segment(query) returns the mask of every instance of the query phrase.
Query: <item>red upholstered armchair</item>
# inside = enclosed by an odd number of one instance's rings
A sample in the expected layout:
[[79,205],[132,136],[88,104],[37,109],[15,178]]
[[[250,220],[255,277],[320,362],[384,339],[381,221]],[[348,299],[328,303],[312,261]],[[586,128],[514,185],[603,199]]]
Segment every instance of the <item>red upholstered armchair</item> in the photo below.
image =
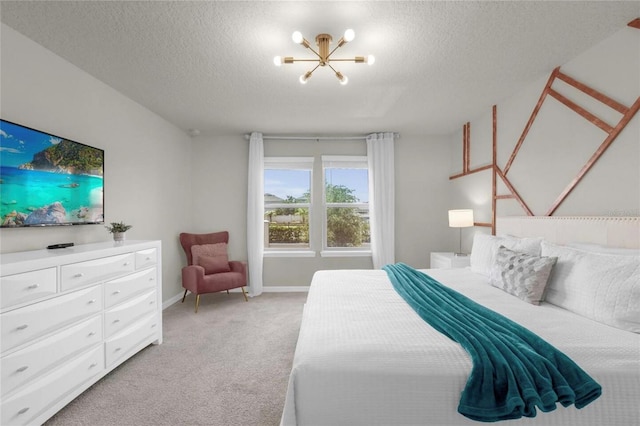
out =
[[244,287],[247,283],[247,264],[239,261],[228,261],[227,246],[229,235],[227,231],[203,234],[180,233],[179,239],[187,258],[188,265],[182,268],[182,286],[186,289],[181,302],[184,302],[188,290],[196,295],[195,312],[197,313],[201,294],[217,292],[240,287],[246,301],[248,301]]

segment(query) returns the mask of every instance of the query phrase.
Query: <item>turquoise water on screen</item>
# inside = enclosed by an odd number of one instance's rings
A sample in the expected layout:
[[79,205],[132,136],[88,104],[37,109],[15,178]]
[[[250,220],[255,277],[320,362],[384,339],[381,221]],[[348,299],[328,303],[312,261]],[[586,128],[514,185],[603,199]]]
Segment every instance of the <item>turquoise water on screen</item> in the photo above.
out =
[[101,221],[103,213],[103,180],[101,176],[78,175],[19,169],[14,167],[8,167],[2,166],[0,170],[0,214],[2,218],[15,211],[29,215],[33,210],[47,206],[55,202],[60,202],[66,210],[66,218],[68,222],[86,222]]

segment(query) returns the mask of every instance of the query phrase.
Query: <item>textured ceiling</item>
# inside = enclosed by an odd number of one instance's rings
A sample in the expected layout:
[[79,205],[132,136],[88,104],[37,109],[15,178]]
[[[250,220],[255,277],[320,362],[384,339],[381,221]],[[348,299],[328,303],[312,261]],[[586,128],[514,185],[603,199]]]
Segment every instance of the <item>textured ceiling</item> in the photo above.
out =
[[[183,129],[197,129],[204,135],[237,134],[255,130],[274,134],[358,134],[375,131],[399,131],[416,134],[449,133],[459,129],[463,123],[487,112],[488,107],[517,92],[523,85],[536,80],[618,30],[640,15],[640,2],[550,2],[461,2],[383,2],[141,1],[1,1],[0,14],[1,21]],[[355,29],[356,39],[336,52],[337,57],[374,54],[377,62],[372,66],[339,62],[337,68],[349,77],[349,84],[343,87],[328,69],[318,69],[304,87],[297,78],[307,70],[307,63],[274,67],[273,56],[310,57],[304,49],[291,41],[291,32],[299,29],[313,45],[317,33],[330,33],[337,40],[347,27]]]

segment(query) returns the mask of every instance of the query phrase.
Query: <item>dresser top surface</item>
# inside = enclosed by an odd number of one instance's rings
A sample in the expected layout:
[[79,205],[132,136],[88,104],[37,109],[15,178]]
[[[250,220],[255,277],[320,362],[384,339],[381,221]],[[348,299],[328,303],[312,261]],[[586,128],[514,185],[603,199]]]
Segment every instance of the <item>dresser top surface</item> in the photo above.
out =
[[10,253],[4,253],[0,255],[0,264],[3,268],[0,272],[4,275],[12,272],[6,270],[9,265],[12,266],[29,262],[38,262],[42,267],[46,267],[49,263],[53,264],[70,261],[71,262],[80,261],[91,258],[102,257],[139,250],[156,247],[160,248],[160,241],[150,240],[130,240],[116,243],[112,241],[76,245],[71,247],[56,249],[44,249]]

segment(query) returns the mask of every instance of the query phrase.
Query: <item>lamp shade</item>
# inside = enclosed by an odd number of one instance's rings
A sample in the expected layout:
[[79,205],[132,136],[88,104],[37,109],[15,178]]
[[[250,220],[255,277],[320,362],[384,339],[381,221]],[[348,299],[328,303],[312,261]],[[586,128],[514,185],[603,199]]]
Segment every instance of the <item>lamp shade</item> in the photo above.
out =
[[459,209],[455,210],[449,210],[448,213],[449,223],[449,227],[454,227],[458,228],[465,227],[470,227],[474,225],[473,210],[469,209]]

